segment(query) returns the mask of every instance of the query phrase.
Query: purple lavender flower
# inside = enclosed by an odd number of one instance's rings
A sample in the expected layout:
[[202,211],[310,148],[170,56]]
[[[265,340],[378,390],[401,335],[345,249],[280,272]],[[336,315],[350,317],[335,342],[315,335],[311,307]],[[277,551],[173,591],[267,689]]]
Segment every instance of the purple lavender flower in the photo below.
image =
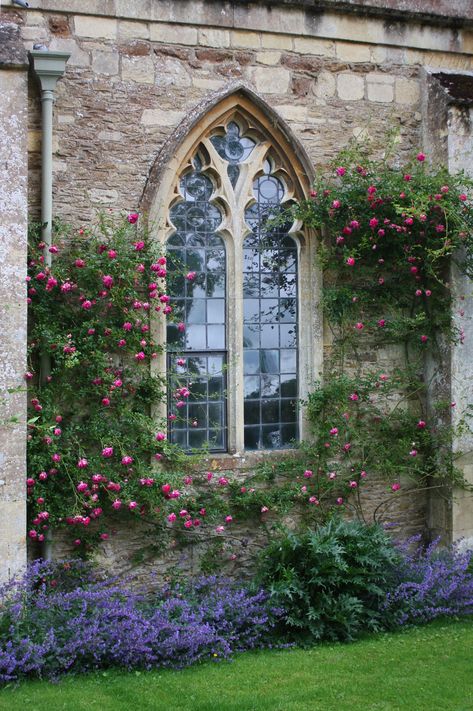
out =
[[119,665],[126,668],[183,667],[205,658],[226,659],[234,652],[264,646],[271,641],[271,631],[282,611],[271,606],[266,592],[259,590],[253,592],[228,580],[215,577],[200,578],[183,586],[165,587],[150,595],[116,580],[100,581],[89,567],[75,562],[59,564],[34,562],[22,579],[4,586],[0,591],[0,681],[7,682],[27,676],[56,677],[69,671],[77,672]]

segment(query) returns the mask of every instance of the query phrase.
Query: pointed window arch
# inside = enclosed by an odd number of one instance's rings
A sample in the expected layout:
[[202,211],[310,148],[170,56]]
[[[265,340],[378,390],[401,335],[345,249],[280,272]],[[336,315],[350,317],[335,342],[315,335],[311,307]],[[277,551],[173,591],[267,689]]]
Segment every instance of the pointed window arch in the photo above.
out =
[[301,437],[301,413],[297,403],[310,376],[310,329],[300,329],[302,285],[308,281],[311,259],[309,242],[296,223],[267,226],[269,216],[307,194],[308,180],[302,165],[280,127],[271,124],[260,108],[239,95],[227,98],[211,111],[201,129],[191,131],[172,163],[174,172],[167,195],[165,224],[160,231],[168,253],[170,282],[168,287],[173,313],[167,327],[168,412],[171,440],[189,450],[205,445],[211,451],[275,450],[289,447]]

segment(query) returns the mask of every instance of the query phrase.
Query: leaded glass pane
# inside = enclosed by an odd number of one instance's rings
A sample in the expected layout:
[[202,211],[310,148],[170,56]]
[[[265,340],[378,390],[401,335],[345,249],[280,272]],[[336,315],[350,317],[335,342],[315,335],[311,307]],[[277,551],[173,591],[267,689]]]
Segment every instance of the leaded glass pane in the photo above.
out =
[[[226,448],[226,254],[224,242],[218,231],[223,221],[223,214],[214,199],[218,178],[204,169],[204,154],[196,153],[192,168],[179,177],[181,198],[170,210],[170,220],[175,230],[168,240],[169,268],[168,292],[171,296],[172,318],[168,326],[170,439],[188,450],[204,445],[219,452]],[[298,435],[298,348],[297,333],[298,304],[297,246],[290,234],[290,219],[271,220],[277,215],[283,214],[285,205],[285,185],[274,172],[271,159],[267,159],[253,181],[253,200],[244,212],[245,223],[251,231],[243,243],[243,356],[244,432],[245,447],[249,449],[274,449],[290,446]],[[244,134],[236,121],[231,121],[223,128],[216,129],[210,140],[215,150],[226,165],[222,185],[236,187],[242,173],[241,164],[250,161],[257,141]]]
[[225,400],[226,380],[225,356],[203,353],[197,356],[188,354],[184,356],[171,353],[168,356],[168,405],[170,417],[170,440],[174,443],[179,444],[187,451],[207,445],[210,450],[221,451],[226,448],[226,404]]
[[168,321],[167,332],[169,356],[168,373],[170,429],[170,440],[188,450],[206,445],[209,449],[222,450],[226,447],[225,361],[226,357],[225,320],[226,258],[224,242],[215,231],[223,220],[220,211],[212,201],[214,186],[209,176],[201,172],[201,160],[194,158],[194,169],[181,177],[179,185],[183,200],[171,207],[170,220],[176,229],[167,242],[169,271],[168,288],[173,310],[173,321]]
[[[227,127],[224,135],[213,135],[210,140],[221,158],[230,163],[232,167],[247,160],[256,144],[255,141],[248,137],[240,135],[240,127],[234,122],[230,122]],[[232,181],[232,175],[229,170],[229,175]],[[235,184],[238,177],[236,176]]]
[[246,449],[274,449],[290,446],[297,437],[298,427],[297,399],[297,250],[295,242],[287,232],[291,225],[267,226],[267,221],[280,210],[284,195],[284,186],[278,178],[271,174],[271,165],[266,161],[263,174],[254,181],[254,203],[245,210],[245,221],[252,231],[244,243],[243,265],[244,333],[244,383],[245,406],[244,415],[245,445]]

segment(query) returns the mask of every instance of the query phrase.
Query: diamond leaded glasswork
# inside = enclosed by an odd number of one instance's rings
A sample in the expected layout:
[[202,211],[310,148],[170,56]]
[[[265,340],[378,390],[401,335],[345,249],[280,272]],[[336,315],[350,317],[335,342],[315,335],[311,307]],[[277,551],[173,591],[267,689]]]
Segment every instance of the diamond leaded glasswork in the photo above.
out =
[[[233,119],[203,137],[199,146],[180,176],[175,201],[169,212],[170,235],[167,241],[169,284],[173,316],[167,327],[170,440],[188,450],[205,447],[212,451],[226,451],[228,447],[228,410],[243,413],[243,421],[231,423],[233,431],[242,432],[241,442],[247,450],[289,448],[298,437],[298,256],[296,240],[291,236],[292,223],[273,225],[267,222],[289,202],[291,194],[269,140],[256,130],[250,130]],[[232,246],[232,271],[227,274],[226,243]],[[229,312],[241,319],[239,324],[229,320]],[[227,297],[233,305],[228,312]],[[230,352],[226,347],[230,332]],[[229,382],[236,393],[227,390]]]
[[214,190],[211,179],[201,170],[201,161],[197,156],[194,160],[194,169],[182,176],[180,183],[181,200],[170,210],[170,221],[177,230],[167,240],[168,266],[171,277],[169,288],[172,297],[173,321],[169,321],[167,328],[168,360],[168,383],[170,423],[170,439],[188,450],[204,446],[216,451],[226,449],[225,371],[226,353],[226,256],[224,242],[216,231],[222,220],[222,214],[211,200]]
[[276,449],[290,446],[298,436],[297,394],[298,390],[297,359],[297,246],[293,238],[289,236],[285,225],[266,228],[265,223],[280,207],[284,194],[284,187],[280,180],[271,174],[271,165],[266,161],[263,174],[255,180],[253,185],[255,201],[245,212],[245,219],[253,231],[243,242],[243,301],[244,427],[245,449]]

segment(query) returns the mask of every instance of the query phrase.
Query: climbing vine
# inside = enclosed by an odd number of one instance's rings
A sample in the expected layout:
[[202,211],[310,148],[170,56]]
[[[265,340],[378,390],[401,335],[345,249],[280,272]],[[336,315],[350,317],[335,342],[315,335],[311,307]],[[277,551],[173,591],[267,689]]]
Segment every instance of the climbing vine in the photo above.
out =
[[[455,302],[452,295],[452,270],[473,276],[473,209],[467,190],[471,191],[471,181],[462,174],[451,176],[446,169],[430,170],[422,152],[405,166],[398,166],[391,155],[381,162],[368,159],[366,151],[353,146],[339,154],[329,173],[317,176],[310,198],[296,207],[293,214],[320,234],[319,261],[325,275],[321,306],[333,339],[323,379],[307,397],[307,411],[313,427],[318,469],[349,482],[355,493],[354,503],[360,486],[367,485],[372,474],[379,474],[396,493],[408,479],[420,488],[463,482],[460,473],[455,469],[451,445],[450,410],[456,403],[444,402],[429,403],[425,364],[427,357],[441,369],[445,343],[463,343],[464,294]],[[458,311],[454,325],[452,308]]]
[[[174,318],[172,301],[166,291],[168,265],[137,215],[102,215],[94,226],[74,233],[57,224],[51,252],[52,267],[45,267],[44,245],[38,236],[32,235],[28,282],[30,312],[29,355],[28,489],[31,539],[42,542],[51,528],[66,527],[79,550],[85,551],[94,543],[112,535],[117,518],[125,514],[153,524],[156,544],[201,541],[205,534],[215,539],[209,550],[219,556],[224,548],[223,533],[231,540],[234,521],[256,520],[267,530],[290,513],[307,522],[323,521],[344,507],[353,507],[363,516],[359,490],[379,474],[386,482],[386,497],[403,495],[404,480],[410,479],[420,488],[461,481],[451,455],[450,402],[437,402],[433,413],[427,406],[424,358],[440,361],[445,341],[462,343],[463,329],[451,321],[452,308],[463,318],[462,295],[454,303],[451,287],[452,268],[473,276],[473,211],[470,181],[463,175],[451,176],[445,169],[429,170],[422,152],[403,168],[392,160],[372,161],[357,148],[340,153],[330,171],[317,176],[310,198],[292,208],[293,216],[319,235],[318,259],[324,274],[322,308],[332,338],[323,378],[306,396],[305,410],[314,430],[311,442],[302,443],[291,455],[265,462],[247,481],[222,471],[209,471],[167,440],[167,422],[156,417],[157,403],[165,403],[165,384],[155,365],[164,346],[155,341],[156,321]],[[188,390],[175,394],[181,399],[193,396]]]

